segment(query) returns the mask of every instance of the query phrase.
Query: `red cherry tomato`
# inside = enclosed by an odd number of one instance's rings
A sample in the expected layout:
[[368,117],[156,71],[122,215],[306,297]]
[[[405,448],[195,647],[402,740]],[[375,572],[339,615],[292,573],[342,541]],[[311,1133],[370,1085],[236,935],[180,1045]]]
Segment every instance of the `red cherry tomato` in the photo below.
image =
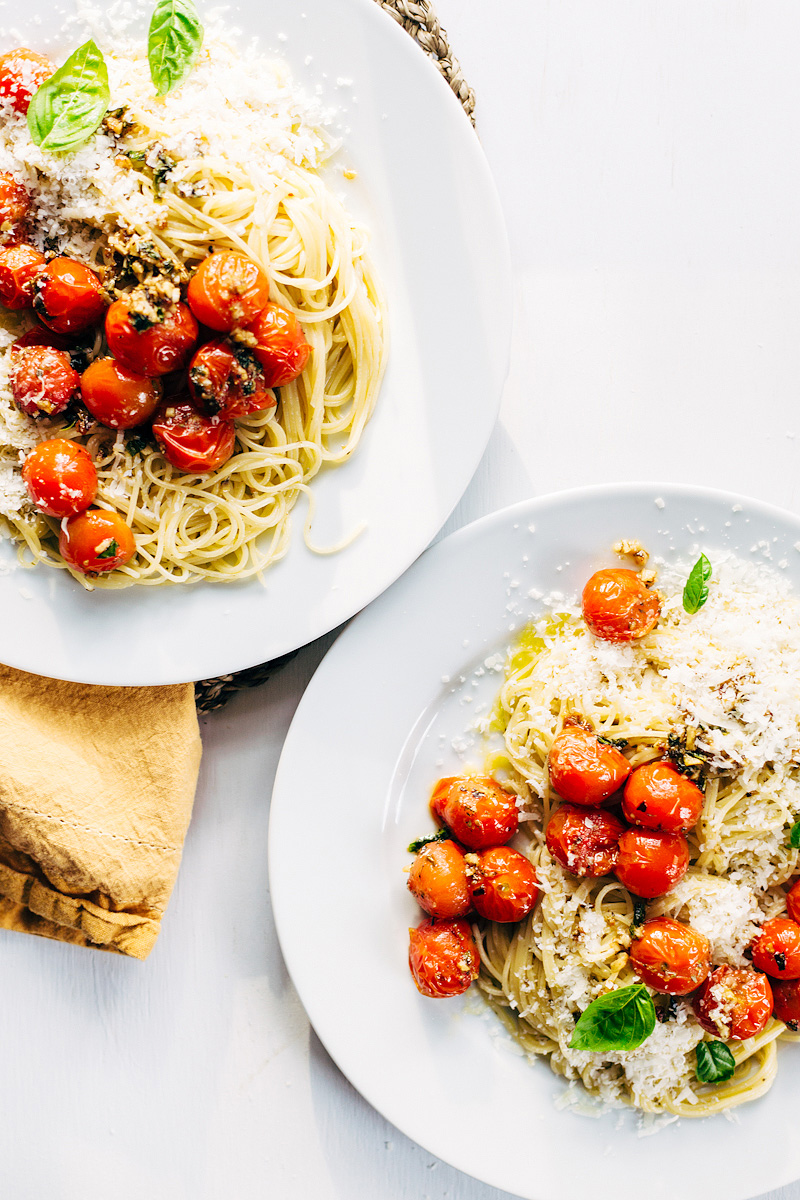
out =
[[416,857],[409,874],[408,887],[423,910],[433,916],[441,918],[449,918],[467,915],[472,906],[467,879],[467,871],[463,853],[452,840],[431,842],[421,848]]
[[107,303],[99,278],[94,271],[81,262],[64,257],[58,257],[49,262],[35,280],[33,306],[41,321],[49,328],[58,334],[77,333],[99,321],[105,312]]
[[655,625],[660,614],[660,601],[658,595],[643,584],[638,574],[630,569],[617,568],[598,571],[590,577],[584,588],[582,596],[582,606],[584,618],[590,630],[599,638],[613,642],[629,642],[637,640],[647,634]]
[[43,83],[55,73],[55,66],[44,56],[26,48],[18,48],[0,56],[0,95],[9,97],[15,109],[22,114],[26,114],[33,95]]
[[564,728],[553,741],[548,759],[549,782],[559,796],[572,803],[595,806],[607,799],[624,784],[631,771],[629,761],[615,748],[600,742],[595,735],[574,724]]
[[15,340],[10,349],[15,350],[28,346],[47,346],[55,349],[69,351],[74,344],[68,337],[53,332],[41,324],[37,324]]
[[506,843],[516,832],[518,825],[518,813],[515,795],[503,790],[491,777],[466,776],[441,779],[435,787],[431,799],[431,810],[453,833],[459,842],[470,849],[482,849]]
[[189,365],[189,389],[196,403],[211,415],[218,415],[233,419],[276,406],[275,394],[265,386],[264,373],[253,353],[244,347],[239,347],[225,339],[218,339],[206,343],[196,351]]
[[663,830],[667,832],[685,832],[695,825],[702,811],[704,797],[700,789],[671,765],[665,762],[652,762],[644,765],[633,771],[625,787],[622,807],[625,818],[631,823],[646,828]]
[[45,346],[29,346],[16,350],[11,361],[9,380],[12,395],[17,406],[28,415],[33,417],[54,415],[63,411],[78,391],[81,378],[72,367],[68,353]]
[[35,281],[46,265],[45,257],[32,246],[25,243],[0,248],[0,303],[7,308],[17,310],[32,307]]
[[620,837],[618,858],[615,870],[618,880],[633,894],[645,898],[652,898],[666,894],[684,875],[688,867],[689,859],[688,845],[683,835],[632,828],[626,830]]
[[790,919],[778,917],[764,923],[752,944],[752,961],[755,968],[773,977],[780,979],[800,979],[800,924]]
[[466,855],[468,881],[473,905],[478,914],[488,920],[505,923],[520,921],[532,910],[537,901],[539,893],[538,882],[532,866],[524,855],[506,846],[499,846]]
[[479,955],[469,923],[461,918],[443,921],[427,920],[415,929],[410,929],[409,967],[418,989],[425,997],[446,998],[463,994],[479,973]]
[[140,330],[132,323],[127,300],[116,300],[108,309],[105,322],[105,331],[109,349],[122,365],[139,374],[153,377],[180,370],[186,366],[198,337],[199,330],[196,320],[187,306],[179,303],[168,310],[163,321]]
[[127,562],[134,556],[136,548],[132,532],[119,513],[91,508],[70,518],[63,524],[59,538],[59,549],[62,556],[69,565],[87,575],[106,573]]
[[221,467],[233,454],[235,443],[235,427],[232,421],[217,417],[210,418],[201,413],[188,397],[176,397],[162,400],[151,427],[165,457],[177,470],[194,473],[208,473]]
[[800,1027],[800,979],[794,980],[774,980],[771,985],[774,1003],[773,1015],[777,1019],[784,1022],[795,1031]]
[[302,372],[310,355],[311,349],[294,314],[274,304],[268,304],[250,326],[249,331],[257,338],[253,350],[264,370],[267,387],[281,387],[298,377]]
[[638,936],[632,941],[629,951],[630,964],[641,980],[656,991],[672,995],[684,995],[696,989],[707,978],[710,968],[710,945],[708,939],[688,926],[666,917],[645,921]]
[[103,424],[112,428],[129,429],[148,421],[153,415],[160,401],[160,388],[150,378],[130,371],[111,357],[94,360],[81,376],[81,391],[83,400],[90,413]]
[[187,300],[197,320],[215,331],[228,332],[237,327],[246,325],[264,309],[269,300],[269,282],[262,270],[253,260],[238,252],[222,251],[210,255],[200,264],[187,289]]
[[625,827],[613,814],[598,808],[576,807],[566,804],[560,806],[548,822],[546,830],[546,843],[551,854],[563,867],[579,877],[598,877],[611,873],[617,862],[619,840]]
[[97,472],[89,455],[82,447],[71,441],[57,438],[42,442],[27,455],[22,470],[22,476],[32,500],[41,512],[60,519],[73,516],[90,507],[94,500],[97,489]]
[[0,172],[0,231],[6,244],[20,240],[22,230],[30,205],[30,197],[27,189],[10,174],[5,172]]
[[699,1022],[706,1031],[718,1038],[743,1040],[756,1035],[764,1029],[769,1021],[773,1010],[772,990],[766,976],[760,972],[724,965],[713,970],[693,1001],[694,1010]]
[[800,879],[798,879],[789,891],[786,898],[788,915],[790,919],[800,924]]

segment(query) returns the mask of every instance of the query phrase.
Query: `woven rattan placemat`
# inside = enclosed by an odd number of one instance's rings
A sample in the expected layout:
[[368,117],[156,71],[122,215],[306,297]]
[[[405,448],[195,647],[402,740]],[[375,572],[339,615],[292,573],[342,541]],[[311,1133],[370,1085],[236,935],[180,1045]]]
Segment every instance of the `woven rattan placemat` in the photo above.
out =
[[[408,32],[442,72],[470,118],[474,120],[475,97],[473,91],[464,80],[459,63],[452,53],[445,30],[441,26],[429,0],[376,0],[384,10]],[[197,682],[194,687],[198,711],[205,712],[220,708],[239,690],[259,685],[294,656],[295,652],[243,671]]]

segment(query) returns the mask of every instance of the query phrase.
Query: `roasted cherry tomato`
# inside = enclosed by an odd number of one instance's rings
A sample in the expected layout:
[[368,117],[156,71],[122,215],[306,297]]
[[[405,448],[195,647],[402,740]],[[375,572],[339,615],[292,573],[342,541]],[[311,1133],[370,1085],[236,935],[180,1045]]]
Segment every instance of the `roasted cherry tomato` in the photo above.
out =
[[773,981],[771,985],[774,1004],[773,1014],[775,1018],[786,1023],[792,1030],[797,1031],[800,1026],[800,979],[795,980]]
[[452,839],[436,842],[431,842],[421,848],[416,857],[409,873],[408,886],[421,908],[430,915],[441,918],[465,916],[472,908],[464,854]]
[[789,891],[786,898],[788,915],[791,919],[800,924],[800,879],[798,879]]
[[87,575],[106,573],[126,563],[134,556],[136,548],[132,531],[120,514],[111,511],[90,508],[64,522],[59,537],[59,549],[62,556],[69,565]]
[[207,413],[233,419],[276,406],[275,394],[265,386],[263,370],[252,352],[225,339],[218,339],[206,343],[196,351],[189,364],[189,389],[195,401]]
[[71,517],[90,507],[96,495],[98,479],[95,467],[88,453],[80,445],[65,439],[57,438],[40,443],[27,456],[22,468],[22,476],[32,500],[40,511],[47,515],[58,518]]
[[788,918],[779,917],[767,921],[763,924],[751,947],[753,967],[771,976],[780,979],[800,979],[800,924]]
[[221,467],[232,455],[235,444],[235,427],[233,422],[219,417],[210,418],[201,413],[188,397],[174,397],[162,401],[153,420],[152,430],[166,459],[178,470],[193,473],[208,473]]
[[464,993],[479,973],[479,955],[469,923],[463,919],[442,920],[427,920],[415,929],[410,929],[409,965],[417,987],[423,995],[433,998],[447,998]]
[[45,346],[29,346],[17,350],[12,357],[9,375],[10,388],[15,402],[19,408],[29,416],[51,416],[63,411],[78,391],[81,379],[71,364],[69,356],[66,352]]
[[643,982],[657,991],[672,995],[685,995],[699,987],[707,977],[710,969],[710,944],[707,938],[688,926],[666,917],[645,921],[638,936],[632,940],[629,951],[630,964]]
[[614,747],[600,742],[594,734],[577,725],[571,725],[564,728],[553,741],[548,758],[549,777],[552,788],[565,800],[578,804],[597,806],[607,799],[624,784],[631,771],[629,761]]
[[707,1032],[718,1038],[743,1040],[754,1036],[763,1030],[769,1021],[773,1010],[773,995],[768,979],[764,974],[753,970],[724,965],[713,970],[693,1001],[694,1010],[699,1022]]
[[121,429],[129,429],[148,421],[153,415],[160,401],[160,387],[152,379],[129,370],[111,357],[94,360],[81,376],[81,391],[83,400],[90,413],[104,425]]
[[685,832],[695,825],[702,811],[704,797],[699,788],[667,762],[652,762],[639,767],[633,771],[625,787],[622,807],[624,816],[630,823],[646,828],[663,830],[667,832]]
[[643,584],[638,574],[630,569],[614,568],[599,571],[592,575],[584,587],[582,598],[582,606],[584,618],[590,630],[599,638],[613,642],[632,642],[646,635],[655,625],[660,614],[660,601],[658,595]]
[[46,57],[26,48],[18,48],[0,56],[0,95],[9,97],[15,109],[22,114],[26,114],[33,95],[43,83],[54,74],[55,67]]
[[518,825],[518,813],[515,795],[503,790],[491,777],[466,776],[441,779],[435,787],[431,799],[431,810],[452,832],[460,843],[470,849],[481,849],[506,843],[516,832]]
[[267,277],[255,261],[238,252],[222,251],[210,255],[201,263],[188,285],[187,300],[198,321],[216,331],[226,332],[249,323],[264,309],[269,300],[269,283]]
[[310,354],[311,349],[294,314],[274,304],[268,304],[248,328],[257,340],[253,350],[264,370],[267,387],[280,387],[292,381],[302,373]]
[[198,337],[199,329],[196,320],[187,306],[180,303],[168,309],[162,321],[138,330],[131,319],[128,300],[114,301],[106,313],[105,330],[109,351],[127,368],[140,374],[153,377],[179,370],[186,366]]
[[27,346],[47,346],[55,349],[69,351],[74,344],[68,337],[53,332],[41,324],[37,324],[15,340],[10,348],[15,351]]
[[37,277],[46,267],[46,261],[43,255],[27,242],[0,248],[0,304],[8,308],[17,310],[32,307],[34,291],[34,284]]
[[101,319],[107,307],[107,302],[98,276],[86,264],[64,257],[58,257],[50,261],[35,279],[33,307],[41,321],[54,332],[64,334],[80,332]]
[[600,808],[575,807],[565,803],[551,816],[546,828],[546,843],[551,854],[561,866],[580,877],[598,877],[611,873],[617,862],[619,840],[626,827],[612,814]]
[[618,858],[615,870],[618,880],[633,894],[645,898],[653,898],[665,894],[685,875],[689,861],[688,845],[683,835],[634,828],[626,830],[620,837]]
[[538,882],[532,866],[524,855],[506,846],[497,846],[466,855],[467,873],[473,906],[479,915],[491,921],[507,923],[521,921],[536,904],[539,893]]
[[30,205],[30,197],[27,189],[10,174],[5,172],[0,172],[0,234],[6,244],[20,240],[24,224]]

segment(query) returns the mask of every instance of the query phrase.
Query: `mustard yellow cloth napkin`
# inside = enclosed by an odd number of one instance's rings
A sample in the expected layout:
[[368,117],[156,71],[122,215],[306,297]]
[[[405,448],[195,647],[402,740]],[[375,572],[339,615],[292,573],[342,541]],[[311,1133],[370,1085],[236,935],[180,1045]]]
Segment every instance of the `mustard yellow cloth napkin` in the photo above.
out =
[[178,870],[194,797],[201,750],[192,684],[152,688],[97,687],[53,681],[0,665],[0,926],[145,959],[153,946]]

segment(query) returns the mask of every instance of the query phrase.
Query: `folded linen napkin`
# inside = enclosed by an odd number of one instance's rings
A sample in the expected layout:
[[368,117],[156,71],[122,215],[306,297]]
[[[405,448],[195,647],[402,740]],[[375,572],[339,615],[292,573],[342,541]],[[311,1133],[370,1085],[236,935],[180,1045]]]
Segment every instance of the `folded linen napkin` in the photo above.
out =
[[178,870],[195,791],[201,751],[192,684],[151,688],[97,687],[49,680],[0,665],[0,926],[145,959],[153,946]]

